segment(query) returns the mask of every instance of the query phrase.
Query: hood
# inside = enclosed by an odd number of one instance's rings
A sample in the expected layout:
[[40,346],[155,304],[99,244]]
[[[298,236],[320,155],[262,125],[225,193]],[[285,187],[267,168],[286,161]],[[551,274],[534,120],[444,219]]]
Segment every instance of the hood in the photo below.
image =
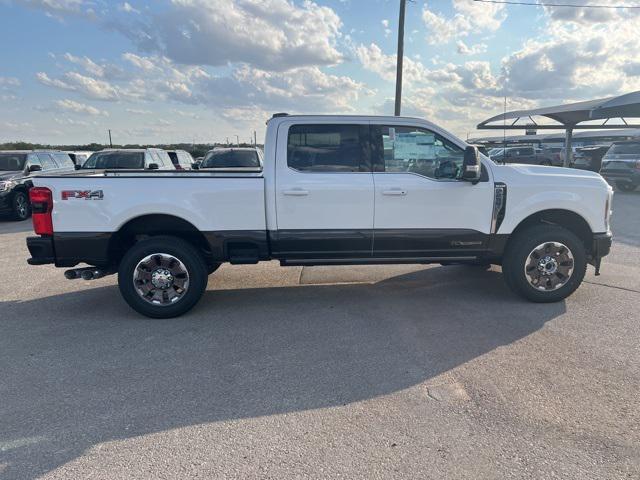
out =
[[16,172],[14,171],[0,171],[0,181],[5,181],[9,180],[20,179],[24,177],[24,173],[21,171]]
[[534,185],[541,189],[552,188],[587,187],[610,189],[607,182],[597,173],[591,171],[579,169],[536,165],[528,165],[511,164],[491,166],[494,173],[495,181],[501,181],[510,184],[516,184],[532,186]]
[[503,166],[504,167],[510,168],[522,174],[530,175],[549,176],[555,176],[579,178],[601,178],[599,174],[594,172],[583,170],[570,168],[547,166],[539,165],[511,164]]

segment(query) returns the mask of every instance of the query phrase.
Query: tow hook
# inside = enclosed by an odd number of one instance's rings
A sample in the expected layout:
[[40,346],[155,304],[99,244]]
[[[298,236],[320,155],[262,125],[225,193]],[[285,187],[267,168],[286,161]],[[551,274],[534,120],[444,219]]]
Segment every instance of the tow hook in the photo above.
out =
[[89,267],[85,268],[72,269],[65,271],[64,275],[66,279],[70,280],[81,279],[88,281],[92,280],[96,280],[104,277],[110,274],[110,272],[94,267]]

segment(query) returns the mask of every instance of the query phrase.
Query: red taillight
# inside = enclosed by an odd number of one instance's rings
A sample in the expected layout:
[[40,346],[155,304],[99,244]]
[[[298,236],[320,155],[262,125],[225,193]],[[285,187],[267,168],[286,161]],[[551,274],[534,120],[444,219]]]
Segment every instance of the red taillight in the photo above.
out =
[[32,208],[32,218],[34,230],[37,235],[53,235],[52,213],[53,205],[53,196],[50,189],[42,187],[34,187],[29,192],[30,200]]

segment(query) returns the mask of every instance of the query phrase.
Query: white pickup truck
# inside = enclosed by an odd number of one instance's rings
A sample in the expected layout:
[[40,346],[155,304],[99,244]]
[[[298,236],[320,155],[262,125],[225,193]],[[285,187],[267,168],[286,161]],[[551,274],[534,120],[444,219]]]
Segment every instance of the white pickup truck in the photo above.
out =
[[[268,121],[263,170],[235,172],[179,171],[96,171],[36,177],[31,192],[35,236],[27,240],[32,265],[52,264],[68,268],[65,277],[91,279],[117,272],[121,293],[132,308],[149,317],[164,318],[182,315],[197,303],[206,288],[207,278],[222,263],[249,264],[276,259],[284,266],[409,263],[502,265],[503,276],[514,291],[534,302],[562,301],[582,283],[588,263],[599,269],[601,258],[609,253],[612,239],[609,225],[612,190],[598,174],[579,170],[527,165],[497,165],[455,136],[422,119],[395,117],[345,116],[293,116],[278,114]],[[72,269],[82,262],[90,267]]]

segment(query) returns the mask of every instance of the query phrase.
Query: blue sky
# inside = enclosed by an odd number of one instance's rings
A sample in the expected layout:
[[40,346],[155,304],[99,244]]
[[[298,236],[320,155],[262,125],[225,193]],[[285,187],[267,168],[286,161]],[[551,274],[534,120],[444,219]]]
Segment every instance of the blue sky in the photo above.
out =
[[[106,142],[107,130],[112,128],[116,142],[214,142],[238,135],[247,140],[254,129],[262,136],[266,118],[274,112],[392,114],[393,106],[398,0],[128,0],[0,0],[0,64],[0,141],[23,140],[56,143]],[[478,122],[501,111],[505,94],[512,109],[551,103],[588,99],[640,89],[640,63],[636,59],[640,46],[637,11],[509,6],[481,3],[470,0],[415,0],[407,6],[404,114],[427,118],[465,137]],[[580,5],[616,3],[612,0],[581,0]]]

